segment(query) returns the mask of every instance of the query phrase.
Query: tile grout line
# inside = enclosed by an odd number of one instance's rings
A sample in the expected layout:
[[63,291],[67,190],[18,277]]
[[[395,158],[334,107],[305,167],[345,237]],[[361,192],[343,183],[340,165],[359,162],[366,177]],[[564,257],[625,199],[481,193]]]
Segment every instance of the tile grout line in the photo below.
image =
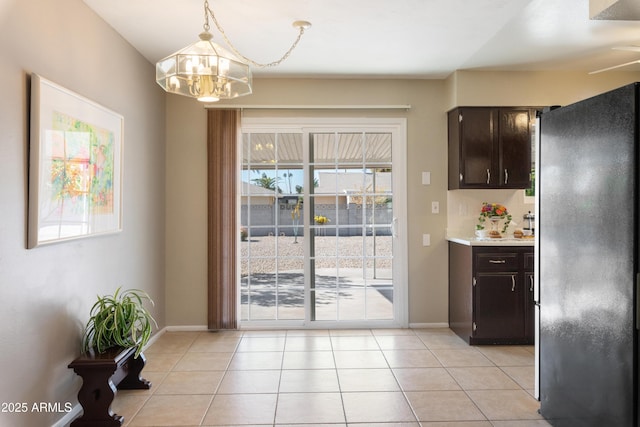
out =
[[[519,383],[503,370],[501,365],[500,365],[479,349],[475,347],[472,348],[481,354],[492,363],[494,367],[504,374],[516,384],[519,388],[514,390],[510,389],[502,389],[490,390],[493,391],[505,391],[512,392],[516,390],[519,391],[526,391]],[[475,401],[468,392],[473,390],[468,390],[464,388],[458,383],[467,396],[474,405],[485,417],[487,421],[491,423],[492,427],[496,425],[495,422],[506,421],[510,420],[493,420],[479,407]],[[451,367],[445,367],[448,373],[453,377],[456,382],[458,382],[455,377],[450,373],[449,368]],[[485,390],[479,390],[480,391],[487,391]]]
[[[231,356],[226,364],[224,369],[224,373],[220,379],[212,395],[206,410],[205,411],[199,425],[202,426],[206,417],[212,406],[215,399],[219,394],[220,387],[221,387],[223,382],[229,371],[229,369],[234,358],[237,353],[238,348],[241,342],[244,337],[244,332],[242,332],[235,346]],[[186,354],[188,351],[184,353]]]
[[[152,385],[153,390],[150,393],[144,400],[142,404],[132,415],[128,422],[125,418],[124,426],[126,427],[130,426],[137,416],[148,402],[151,398],[155,396],[159,385],[154,388]],[[175,368],[178,364],[185,356],[187,354],[188,350],[195,341],[200,334],[199,332],[191,343],[181,354],[177,361],[164,373],[163,378],[160,384],[166,380],[170,373],[174,371]],[[210,406],[211,400],[209,404]],[[202,419],[200,423],[201,425]],[[206,416],[206,410],[205,413]]]
[[280,390],[282,383],[282,379],[286,349],[289,332],[287,331],[284,337],[284,342],[283,347],[282,358],[280,362],[280,369],[279,376],[278,385],[276,393],[276,402],[274,410],[273,419],[273,426],[275,427],[277,419],[278,409],[280,401]]
[[[403,388],[398,379],[394,370],[391,366],[387,357],[384,352],[380,346],[379,341],[378,344],[380,348],[383,356],[391,373],[395,380],[397,385],[401,392],[405,401],[410,409],[415,421],[420,427],[423,425],[421,420],[420,420],[418,415],[407,394],[407,391]],[[414,336],[419,339],[424,346],[427,351],[428,349],[425,343],[416,335],[413,330],[413,335],[409,336]]]
[[[494,426],[499,422],[509,420],[491,420],[472,398],[469,393],[472,389],[468,390],[464,388],[457,378],[452,374],[451,370],[460,367],[467,367],[471,368],[475,366],[444,366],[441,359],[432,350],[427,344],[422,336],[418,335],[415,331],[407,335],[393,335],[395,334],[377,336],[370,328],[369,331],[371,335],[366,336],[373,336],[378,350],[382,355],[386,365],[385,369],[391,373],[399,390],[403,395],[405,403],[409,406],[414,419],[411,423],[416,423],[422,427],[422,421],[420,421],[407,395],[408,391],[403,388],[396,374],[390,364],[389,357],[384,351],[380,340],[383,336],[387,337],[392,336],[402,337],[406,336],[417,337],[421,342],[425,350],[432,354],[441,366],[465,394],[481,414],[485,417],[485,421]],[[234,359],[240,352],[238,351],[244,338],[251,338],[242,333],[236,343],[229,359],[226,363],[224,368],[224,372],[210,398],[203,416],[198,425],[203,425],[207,415],[219,391],[224,379],[230,371],[230,368]],[[274,414],[272,426],[277,426],[277,413],[285,368],[285,356],[289,353],[297,352],[295,349],[287,352],[287,344],[292,341],[288,338],[294,338],[298,335],[290,335],[288,331],[284,336],[284,340],[282,352],[282,357],[279,364],[279,373]],[[333,371],[336,377],[344,421],[345,424],[339,423],[341,425],[348,425],[344,396],[347,392],[343,390],[343,386],[341,382],[336,357],[336,349],[331,334],[329,334],[329,343],[333,365]],[[504,375],[516,384],[517,389],[501,389],[499,390],[512,392],[516,390],[519,392],[525,391],[528,396],[527,390],[512,376],[503,369],[506,367],[530,367],[526,364],[506,365],[504,366],[500,365],[478,348],[471,347],[474,351],[479,353],[489,361],[491,365],[486,367],[498,368],[499,372]],[[160,384],[173,372],[180,372],[175,370],[183,359],[190,353],[190,349],[194,348],[195,344],[200,337],[204,336],[204,332],[199,332],[188,345],[184,346],[177,361],[165,372],[157,372],[162,374],[163,378]],[[144,401],[136,412],[131,415],[129,422],[124,424],[127,426],[131,425],[144,406],[148,403],[149,399],[156,395],[158,387],[154,387],[151,393],[145,397]],[[398,349],[393,346],[388,350],[395,351],[404,351],[413,350],[413,348],[405,349]],[[309,350],[305,345],[302,350],[298,351],[307,352],[312,352],[321,351],[315,349]],[[342,336],[352,336],[339,334],[335,337]],[[365,351],[362,349],[352,350],[353,351]],[[305,335],[300,338],[309,338]],[[323,368],[309,368],[312,369],[325,369]],[[309,369],[307,367],[299,369]],[[369,391],[374,392],[377,390],[370,390]]]
[[348,425],[348,421],[347,417],[346,410],[340,377],[338,372],[338,368],[335,354],[335,350],[332,337],[329,331],[329,340],[331,351],[336,378],[338,385],[338,391],[340,396],[340,400],[342,407],[342,412],[345,425]]
[[[460,389],[479,412],[486,419],[476,421],[486,421],[491,422],[485,413],[480,409],[476,403],[467,392],[467,391],[451,372],[448,368],[454,368],[450,366],[446,366],[438,355],[432,351],[432,349],[421,339],[425,346],[435,357],[442,367],[458,386]],[[496,365],[493,361],[487,358],[495,367]],[[475,351],[482,354],[480,351],[474,348]]]

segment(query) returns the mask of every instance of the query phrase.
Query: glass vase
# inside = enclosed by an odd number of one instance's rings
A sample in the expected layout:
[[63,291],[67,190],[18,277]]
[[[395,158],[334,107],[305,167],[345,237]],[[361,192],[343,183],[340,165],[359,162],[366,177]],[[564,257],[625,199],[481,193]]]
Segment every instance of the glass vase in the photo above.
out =
[[501,217],[495,216],[489,218],[489,237],[494,238],[501,238],[502,236],[502,224],[503,218]]

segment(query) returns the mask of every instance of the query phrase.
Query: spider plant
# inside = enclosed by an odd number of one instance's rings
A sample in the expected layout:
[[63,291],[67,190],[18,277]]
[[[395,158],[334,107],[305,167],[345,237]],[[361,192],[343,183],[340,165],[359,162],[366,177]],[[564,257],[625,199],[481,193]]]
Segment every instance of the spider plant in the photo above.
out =
[[83,351],[88,352],[92,347],[99,353],[103,353],[109,348],[117,346],[127,348],[137,346],[134,358],[138,357],[144,347],[151,337],[152,325],[157,327],[157,323],[148,310],[144,307],[143,303],[146,299],[152,306],[154,303],[146,292],[136,289],[129,289],[122,292],[120,286],[113,295],[100,296],[89,312],[91,316],[85,328],[83,339]]

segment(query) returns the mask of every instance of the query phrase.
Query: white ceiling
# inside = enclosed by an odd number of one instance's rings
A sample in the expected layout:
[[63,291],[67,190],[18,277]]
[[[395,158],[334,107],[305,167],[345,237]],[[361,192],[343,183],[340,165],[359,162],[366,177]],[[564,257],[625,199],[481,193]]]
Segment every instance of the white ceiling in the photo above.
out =
[[[306,20],[312,23],[299,45],[287,61],[275,68],[252,68],[255,77],[274,77],[443,78],[456,70],[565,70],[590,71],[640,59],[640,52],[614,51],[611,47],[623,45],[640,45],[640,21],[623,21],[589,20],[589,0],[209,0],[210,5],[229,38],[242,54],[258,62],[270,62],[280,57],[290,46],[298,33],[291,25],[294,20]],[[203,0],[83,0],[152,63],[196,41],[204,23]],[[224,39],[211,24],[214,40],[224,45]]]

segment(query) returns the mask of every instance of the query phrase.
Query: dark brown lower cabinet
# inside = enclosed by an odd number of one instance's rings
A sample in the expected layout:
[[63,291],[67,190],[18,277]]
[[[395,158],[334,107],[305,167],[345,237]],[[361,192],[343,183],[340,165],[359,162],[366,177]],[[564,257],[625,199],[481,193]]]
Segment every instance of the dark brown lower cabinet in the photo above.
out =
[[470,344],[532,344],[534,339],[533,270],[533,246],[470,246],[449,242],[449,320],[450,328]]

